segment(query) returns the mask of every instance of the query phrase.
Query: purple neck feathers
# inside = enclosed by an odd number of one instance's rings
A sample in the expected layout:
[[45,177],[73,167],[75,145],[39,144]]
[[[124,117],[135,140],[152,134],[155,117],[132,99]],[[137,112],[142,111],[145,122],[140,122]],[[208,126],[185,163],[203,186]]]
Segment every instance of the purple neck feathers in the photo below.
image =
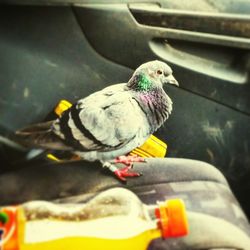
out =
[[166,120],[171,113],[172,109],[172,102],[171,100],[164,91],[163,89],[156,89],[151,91],[142,93],[144,92],[139,93],[136,99],[140,102],[141,105],[140,105],[143,110],[147,114],[147,118],[152,128],[152,132],[153,132],[159,128]]

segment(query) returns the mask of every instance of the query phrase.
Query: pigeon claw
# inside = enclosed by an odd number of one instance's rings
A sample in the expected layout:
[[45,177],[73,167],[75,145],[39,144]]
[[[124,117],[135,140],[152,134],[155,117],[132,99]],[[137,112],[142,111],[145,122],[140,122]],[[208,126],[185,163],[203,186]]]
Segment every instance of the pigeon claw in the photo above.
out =
[[[104,168],[108,168],[111,172],[113,172],[118,179],[123,182],[127,182],[126,177],[138,177],[142,175],[142,174],[131,170],[133,167],[133,163],[136,162],[145,162],[147,161],[143,158],[138,156],[120,156],[115,159],[111,161],[106,162],[102,162]],[[118,163],[126,165],[122,168],[119,168],[115,165]]]
[[146,162],[145,158],[144,158],[137,156],[121,156],[117,157],[114,161],[114,163],[121,163],[127,166],[129,166],[131,167],[129,168],[133,167],[129,165],[132,165],[132,163],[137,162]]
[[124,177],[137,177],[141,176],[141,174],[137,172],[133,171],[130,171],[132,167],[132,164],[131,163],[125,167],[120,169],[116,169],[114,172],[114,173],[118,178],[119,179],[124,182],[126,182],[126,178]]

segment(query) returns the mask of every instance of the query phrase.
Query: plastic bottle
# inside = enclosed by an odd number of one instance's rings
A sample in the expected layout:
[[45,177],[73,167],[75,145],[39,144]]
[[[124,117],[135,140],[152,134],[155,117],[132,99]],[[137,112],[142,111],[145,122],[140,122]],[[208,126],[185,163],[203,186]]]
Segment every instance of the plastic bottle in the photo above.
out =
[[122,188],[113,188],[99,194],[85,204],[55,204],[43,201],[34,201],[25,203],[15,207],[5,207],[0,210],[0,249],[3,250],[67,250],[71,249],[76,250],[107,250],[133,250],[131,249],[142,250],[147,249],[147,247],[152,240],[158,238],[179,237],[188,234],[188,227],[184,204],[181,200],[177,199],[160,202],[156,205],[144,205],[137,196],[129,190]]

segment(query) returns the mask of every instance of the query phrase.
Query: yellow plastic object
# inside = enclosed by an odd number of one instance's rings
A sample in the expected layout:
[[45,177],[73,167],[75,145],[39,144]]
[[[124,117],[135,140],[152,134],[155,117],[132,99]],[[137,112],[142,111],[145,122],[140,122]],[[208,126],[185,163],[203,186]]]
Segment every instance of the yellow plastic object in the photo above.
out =
[[[162,141],[153,135],[150,135],[150,137],[148,139],[142,146],[138,147],[129,153],[129,155],[135,156],[136,155],[145,158],[157,157],[162,158],[166,155],[167,149],[167,144]],[[56,107],[54,111],[59,116],[66,110],[72,106],[73,105],[69,102],[65,100],[61,100]],[[46,156],[50,159],[55,160],[57,159],[53,159],[53,154],[51,158],[51,156]]]
[[61,100],[58,104],[54,110],[54,111],[58,116],[62,116],[61,115],[65,110],[69,109],[72,105],[71,103],[66,100]]
[[150,135],[150,136],[148,139],[142,146],[138,147],[130,152],[130,155],[137,155],[141,157],[147,158],[152,157],[157,157],[162,158],[166,155],[167,149],[167,144],[162,141],[153,135]]
[[[184,202],[179,199],[168,200],[164,202],[159,202],[158,205],[148,206],[138,201],[133,201],[130,213],[125,213],[129,210],[123,209],[126,204],[117,205],[117,203],[112,203],[112,199],[106,199],[110,201],[105,204],[107,211],[106,215],[102,203],[98,214],[98,202],[94,203],[96,207],[89,209],[88,204],[72,204],[66,205],[55,204],[48,202],[35,201],[14,207],[4,207],[0,212],[4,212],[8,217],[7,223],[0,223],[0,249],[9,250],[66,250],[70,249],[79,250],[83,249],[88,250],[146,250],[149,244],[153,239],[160,238],[167,239],[171,237],[180,237],[188,235],[188,225]],[[143,219],[138,212],[141,208],[146,216]],[[155,211],[155,215],[149,211]],[[119,213],[115,211],[120,208]],[[131,197],[127,197],[132,202]],[[111,210],[115,214],[110,214]]]
[[61,162],[60,161],[62,160],[58,158],[52,154],[47,154],[47,158],[53,161]]

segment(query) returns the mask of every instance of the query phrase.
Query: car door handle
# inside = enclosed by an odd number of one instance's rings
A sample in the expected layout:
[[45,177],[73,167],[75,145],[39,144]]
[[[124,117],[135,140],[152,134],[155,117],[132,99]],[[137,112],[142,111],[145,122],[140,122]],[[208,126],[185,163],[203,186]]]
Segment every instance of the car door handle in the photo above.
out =
[[[246,83],[248,76],[247,62],[250,58],[247,49],[250,49],[250,18],[248,15],[216,13],[210,13],[190,11],[177,10],[161,8],[159,5],[154,4],[150,5],[140,4],[130,4],[129,8],[134,18],[139,24],[152,29],[153,38],[149,42],[150,47],[155,54],[161,58],[175,65],[193,70],[207,75],[211,75],[219,79],[226,80],[233,83],[242,84]],[[237,61],[238,66],[237,67],[235,61]]]
[[233,14],[211,13],[178,10],[166,9],[161,8],[157,5],[130,4],[129,8],[132,14],[138,23],[148,26],[162,28],[161,33],[165,32],[168,38],[182,40],[211,44],[250,49],[250,16],[241,14]]

